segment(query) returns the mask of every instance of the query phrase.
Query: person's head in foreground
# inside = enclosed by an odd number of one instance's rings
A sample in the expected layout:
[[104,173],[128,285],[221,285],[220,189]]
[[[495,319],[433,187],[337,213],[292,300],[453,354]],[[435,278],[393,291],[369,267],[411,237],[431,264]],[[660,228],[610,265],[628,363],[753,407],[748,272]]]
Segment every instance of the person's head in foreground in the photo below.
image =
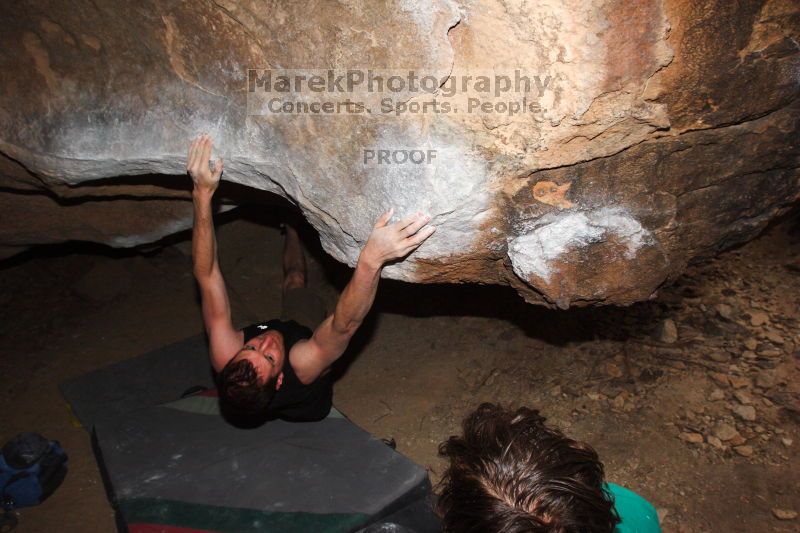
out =
[[238,353],[227,363],[218,376],[220,399],[225,407],[243,416],[253,417],[263,413],[283,382],[283,367],[285,360],[285,349],[282,336],[276,331],[270,330],[247,341]]
[[464,420],[462,437],[452,437],[440,445],[439,453],[451,461],[440,483],[437,509],[443,521],[443,530],[447,532],[515,533],[528,532],[569,533],[611,533],[619,521],[612,501],[604,490],[604,469],[594,449],[587,444],[570,439],[557,430],[544,426],[545,419],[536,411],[524,407],[512,411],[485,402]]

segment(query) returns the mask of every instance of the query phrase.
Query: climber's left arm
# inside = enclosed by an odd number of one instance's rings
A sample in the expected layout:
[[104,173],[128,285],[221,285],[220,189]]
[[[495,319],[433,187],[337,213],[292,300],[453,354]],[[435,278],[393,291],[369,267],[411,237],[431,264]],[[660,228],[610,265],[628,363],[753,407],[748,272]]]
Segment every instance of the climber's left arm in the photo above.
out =
[[341,356],[371,307],[374,300],[383,266],[388,262],[405,257],[422,244],[435,230],[434,226],[425,227],[431,217],[418,213],[390,225],[391,209],[380,217],[360,254],[353,276],[343,291],[333,313],[319,325],[310,339],[296,343],[289,354],[292,365],[302,383],[311,383],[331,366],[333,362]]

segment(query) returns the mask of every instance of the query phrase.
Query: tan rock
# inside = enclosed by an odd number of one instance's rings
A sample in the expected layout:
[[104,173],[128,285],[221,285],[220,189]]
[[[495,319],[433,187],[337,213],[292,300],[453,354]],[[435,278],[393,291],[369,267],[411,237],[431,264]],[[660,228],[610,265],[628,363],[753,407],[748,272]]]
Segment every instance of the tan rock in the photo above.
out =
[[748,445],[743,445],[739,446],[735,446],[733,449],[740,455],[744,457],[750,457],[753,455],[754,451],[753,447]]
[[769,330],[766,334],[766,338],[770,341],[778,345],[782,345],[786,342],[781,334],[774,330]]
[[747,438],[738,433],[727,442],[732,446],[737,446],[745,444],[747,442]]
[[730,305],[723,303],[719,303],[721,304],[717,304],[715,308],[719,316],[727,320],[731,320],[733,317],[733,311]]
[[713,435],[720,439],[722,441],[729,441],[738,435],[738,431],[734,427],[729,424],[721,422],[714,427],[712,431]]
[[689,404],[688,409],[692,412],[698,414],[703,414],[705,411],[705,405],[701,403],[699,403]]
[[688,443],[697,444],[701,443],[705,440],[702,434],[690,432],[681,432],[679,435],[680,440]]
[[711,360],[722,363],[730,361],[731,357],[728,353],[720,351],[713,351],[708,354],[708,356]]
[[772,388],[775,384],[775,378],[773,373],[767,370],[763,370],[757,374],[755,381],[755,385],[760,388],[767,389]]
[[750,321],[751,325],[756,327],[761,326],[769,322],[769,317],[766,312],[760,311],[755,311],[750,313],[751,316]]
[[728,376],[730,384],[734,389],[738,389],[748,387],[752,385],[751,381],[748,377],[737,376],[731,375],[733,376]]
[[773,508],[772,510],[773,516],[778,519],[787,521],[796,519],[798,516],[798,512],[794,510],[785,509],[779,508]]
[[668,318],[660,322],[656,330],[656,338],[661,342],[668,344],[674,344],[678,339],[678,332],[675,323],[672,319]]
[[716,401],[723,400],[725,397],[725,392],[720,389],[717,388],[713,390],[709,396],[709,400],[712,401]]
[[734,391],[733,395],[741,404],[746,405],[751,405],[754,403],[753,399],[747,391],[741,389]]
[[613,378],[617,378],[622,377],[623,373],[619,366],[617,364],[612,362],[608,362],[605,366],[606,374]]
[[733,413],[737,416],[743,420],[751,422],[757,420],[757,414],[755,408],[751,405],[738,405],[733,408]]
[[709,375],[715,382],[721,385],[726,386],[730,385],[730,381],[728,376],[724,374],[717,372],[711,372]]
[[777,358],[782,356],[783,352],[773,347],[766,347],[763,349],[759,350],[758,355],[768,358]]
[[616,409],[622,409],[625,405],[625,400],[624,396],[620,394],[610,402],[612,407]]

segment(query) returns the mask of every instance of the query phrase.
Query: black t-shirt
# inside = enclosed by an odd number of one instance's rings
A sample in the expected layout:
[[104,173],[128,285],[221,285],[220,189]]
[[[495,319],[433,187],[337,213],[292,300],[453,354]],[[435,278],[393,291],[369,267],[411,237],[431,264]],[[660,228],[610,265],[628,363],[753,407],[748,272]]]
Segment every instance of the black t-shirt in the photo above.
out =
[[309,328],[300,324],[293,320],[283,321],[275,319],[251,325],[243,329],[244,343],[270,329],[276,330],[283,336],[285,351],[285,357],[282,371],[284,375],[282,384],[271,401],[267,409],[267,416],[296,421],[306,421],[321,420],[327,416],[332,406],[332,383],[328,374],[324,374],[308,385],[303,384],[297,376],[288,358],[292,347],[298,341],[310,338],[313,333]]

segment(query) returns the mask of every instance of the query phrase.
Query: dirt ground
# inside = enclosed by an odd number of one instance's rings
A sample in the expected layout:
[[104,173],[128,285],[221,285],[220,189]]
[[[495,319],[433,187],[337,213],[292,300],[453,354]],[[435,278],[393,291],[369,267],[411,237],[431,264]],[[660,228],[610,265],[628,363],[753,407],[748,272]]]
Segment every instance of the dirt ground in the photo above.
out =
[[[383,279],[374,309],[337,370],[334,404],[358,424],[379,437],[395,438],[398,450],[428,468],[434,483],[444,467],[437,455],[437,443],[458,432],[461,419],[482,401],[533,406],[572,436],[594,444],[605,464],[608,479],[639,492],[658,508],[665,532],[718,532],[800,531],[800,518],[785,519],[800,510],[800,464],[798,460],[800,408],[800,219],[796,214],[775,225],[758,240],[692,268],[654,301],[625,308],[555,311],[525,305],[511,290],[477,286],[412,286]],[[2,442],[21,431],[36,431],[61,442],[70,455],[69,474],[63,486],[43,505],[19,511],[19,531],[110,532],[116,528],[85,430],[73,426],[56,385],[62,380],[190,336],[203,329],[191,269],[187,233],[165,246],[138,252],[111,251],[100,247],[72,245],[41,249],[0,264],[0,438]],[[230,290],[235,322],[240,325],[278,314],[281,240],[274,215],[263,216],[264,207],[228,214],[218,228],[221,264]],[[310,283],[332,305],[350,271],[325,257],[309,231]]]

